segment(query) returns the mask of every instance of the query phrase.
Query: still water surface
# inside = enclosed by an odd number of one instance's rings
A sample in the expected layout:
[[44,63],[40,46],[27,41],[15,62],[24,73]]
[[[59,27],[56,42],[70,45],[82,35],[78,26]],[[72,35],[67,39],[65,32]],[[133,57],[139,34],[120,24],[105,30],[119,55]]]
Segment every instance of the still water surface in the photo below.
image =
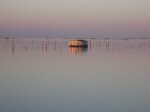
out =
[[0,112],[150,112],[150,40],[146,39],[114,40],[89,40],[89,47],[84,49],[78,48],[68,48],[68,40],[64,39],[0,39]]

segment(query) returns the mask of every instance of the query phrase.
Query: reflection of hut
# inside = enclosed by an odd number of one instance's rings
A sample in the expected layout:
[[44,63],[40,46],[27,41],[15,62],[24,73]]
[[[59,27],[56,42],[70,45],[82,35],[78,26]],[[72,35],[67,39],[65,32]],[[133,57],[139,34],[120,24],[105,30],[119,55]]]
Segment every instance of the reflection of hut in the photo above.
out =
[[88,41],[84,40],[71,40],[69,43],[69,47],[88,47]]
[[69,47],[70,52],[75,55],[81,53],[85,52],[89,49],[86,47]]

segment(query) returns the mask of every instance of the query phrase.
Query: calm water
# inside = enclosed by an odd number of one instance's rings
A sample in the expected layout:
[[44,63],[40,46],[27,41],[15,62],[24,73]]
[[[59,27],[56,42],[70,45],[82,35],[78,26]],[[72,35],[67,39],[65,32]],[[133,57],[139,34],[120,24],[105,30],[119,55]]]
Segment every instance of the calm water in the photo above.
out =
[[89,40],[89,48],[85,49],[77,48],[68,48],[68,40],[54,39],[49,40],[45,39],[0,39],[0,112],[150,112],[150,40],[146,39],[114,40]]

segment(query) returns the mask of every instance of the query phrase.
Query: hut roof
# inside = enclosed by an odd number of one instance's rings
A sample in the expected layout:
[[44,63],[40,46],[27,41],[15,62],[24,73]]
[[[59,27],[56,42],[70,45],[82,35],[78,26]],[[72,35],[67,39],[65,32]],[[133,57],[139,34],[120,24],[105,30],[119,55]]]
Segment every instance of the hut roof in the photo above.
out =
[[87,40],[79,39],[75,39],[70,41],[76,41],[87,42]]

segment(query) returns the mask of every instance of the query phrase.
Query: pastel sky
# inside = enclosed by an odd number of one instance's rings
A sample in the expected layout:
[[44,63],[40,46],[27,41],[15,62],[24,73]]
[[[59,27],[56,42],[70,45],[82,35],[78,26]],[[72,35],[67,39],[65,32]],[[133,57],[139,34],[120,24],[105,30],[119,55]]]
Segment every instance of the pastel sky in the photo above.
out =
[[140,31],[149,32],[150,30],[150,0],[0,0],[0,32],[4,32],[31,31],[56,31],[60,30],[67,31],[123,31]]

